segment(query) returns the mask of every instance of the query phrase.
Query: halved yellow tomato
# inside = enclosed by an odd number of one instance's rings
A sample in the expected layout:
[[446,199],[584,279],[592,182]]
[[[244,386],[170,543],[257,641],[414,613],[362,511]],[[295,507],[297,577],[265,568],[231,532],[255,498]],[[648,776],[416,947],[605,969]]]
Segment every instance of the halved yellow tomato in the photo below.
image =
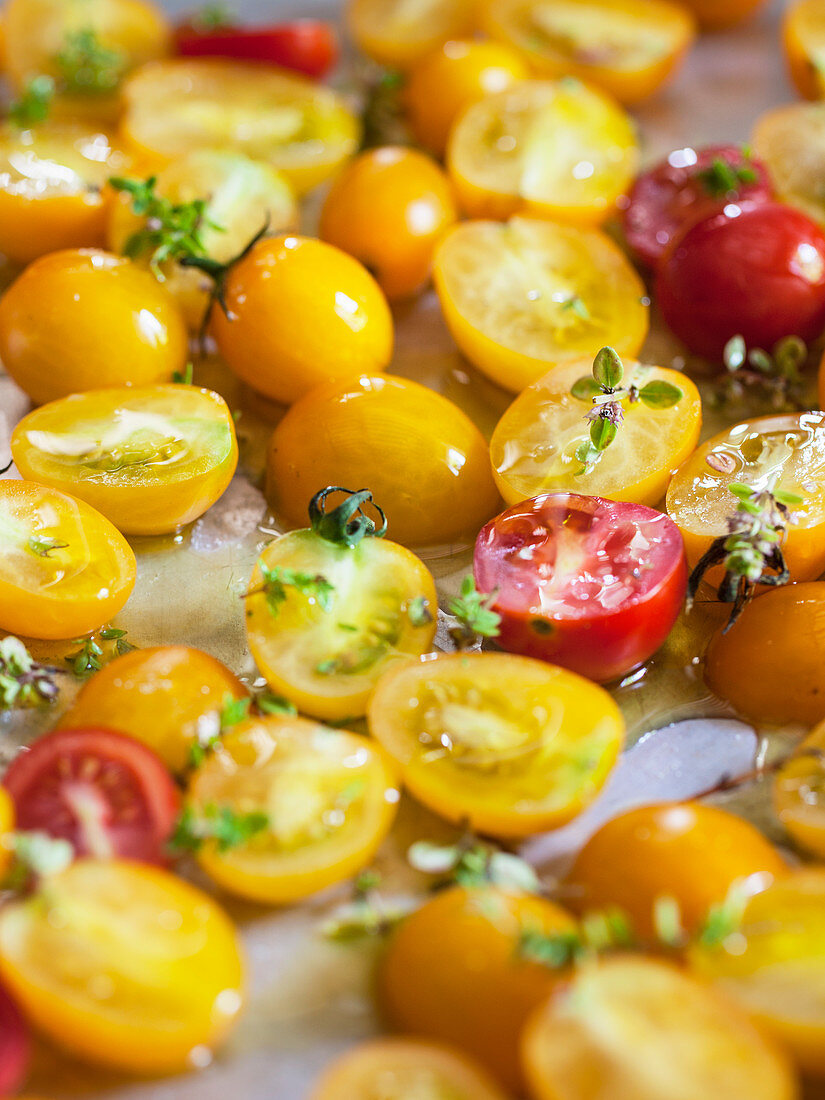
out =
[[777,817],[793,839],[804,849],[821,859],[825,859],[825,723],[820,723],[798,746],[776,773],[773,789],[773,807]]
[[347,25],[360,49],[379,64],[395,68],[407,69],[419,58],[448,39],[465,35],[475,29],[476,5],[473,0],[349,0],[347,11]]
[[231,1029],[242,1007],[244,978],[240,943],[230,920],[208,895],[158,867],[119,860],[80,859],[60,873],[48,877],[34,894],[5,904],[0,912],[0,975],[32,1023],[56,1044],[82,1059],[133,1073],[168,1073],[202,1066]]
[[820,0],[798,0],[786,11],[783,22],[783,42],[786,59],[792,80],[801,95],[809,99],[819,99],[825,95],[825,7]]
[[504,388],[517,393],[543,376],[551,366],[593,356],[605,344],[614,347],[621,355],[636,356],[648,332],[649,306],[642,281],[621,250],[602,232],[517,217],[507,222],[481,221],[464,223],[450,231],[435,252],[434,278],[446,322],[461,351],[476,367]]
[[696,22],[683,7],[668,0],[491,0],[484,9],[483,24],[491,35],[521,50],[536,74],[549,77],[574,76],[592,81],[626,103],[634,103],[649,96],[672,75],[694,38]]
[[758,418],[740,423],[706,441],[676,470],[667,492],[666,509],[682,532],[689,563],[692,568],[709,548],[713,540],[728,532],[728,521],[736,511],[739,501],[727,488],[732,483],[744,483],[759,491],[771,488],[800,496],[803,502],[793,507],[794,521],[789,526],[783,549],[794,580],[813,580],[825,569],[825,412],[806,412]]
[[798,1086],[786,1058],[746,1017],[717,992],[668,963],[633,956],[603,960],[583,966],[568,985],[559,988],[529,1022],[523,1041],[523,1054],[532,1094],[538,1100],[682,1100],[715,1096],[736,1100],[797,1100]]
[[825,197],[821,184],[825,168],[825,103],[793,103],[770,110],[758,118],[753,131],[753,152],[766,165],[778,198],[802,210],[820,225],[825,224]]
[[299,718],[273,716],[248,720],[234,729],[192,777],[185,801],[196,822],[201,814],[228,809],[237,815],[261,814],[267,824],[246,842],[230,848],[208,839],[198,853],[199,862],[215,881],[234,894],[266,903],[283,904],[298,900],[350,877],[369,864],[392,825],[400,796],[392,763],[381,747],[359,734],[333,729]]
[[579,379],[590,376],[590,362],[583,360],[554,368],[518,396],[499,422],[491,438],[490,453],[496,483],[507,502],[513,504],[541,493],[567,491],[654,506],[661,501],[672,473],[696,447],[701,426],[701,398],[693,382],[685,374],[668,368],[650,367],[625,359],[623,385],[641,388],[651,382],[663,382],[680,389],[682,397],[670,408],[650,408],[642,401],[623,404],[623,418],[613,442],[589,470],[577,455],[578,447],[589,440],[590,423],[587,419],[591,401],[573,396],[571,390]]
[[569,76],[558,81],[525,81],[470,105],[456,121],[448,142],[447,165],[460,204],[470,217],[504,219],[515,213],[526,213],[576,224],[593,225],[605,220],[630,184],[637,170],[639,154],[634,123],[628,114],[606,94]]
[[607,691],[571,672],[533,659],[501,654],[475,653],[438,656],[391,670],[379,682],[367,708],[370,732],[399,763],[406,788],[430,809],[446,819],[492,835],[518,837],[557,827],[574,817],[596,797],[614,765],[624,737],[624,720]]
[[93,631],[111,619],[125,604],[135,583],[136,565],[134,553],[118,530],[86,503],[59,491],[30,482],[5,479],[0,484],[0,628],[14,634],[45,639],[70,639]]
[[233,419],[224,399],[214,392],[188,385],[162,385],[93,390],[67,397],[36,409],[21,420],[11,436],[12,455],[22,477],[74,494],[97,509],[122,532],[140,535],[169,533],[199,517],[224,493],[236,469],[238,452]]
[[189,152],[207,149],[236,152],[264,162],[281,171],[298,192],[306,191],[330,175],[358,147],[359,125],[355,116],[335,92],[300,76],[275,68],[220,59],[175,59],[145,66],[123,82],[125,112],[120,129],[125,144],[159,167]]

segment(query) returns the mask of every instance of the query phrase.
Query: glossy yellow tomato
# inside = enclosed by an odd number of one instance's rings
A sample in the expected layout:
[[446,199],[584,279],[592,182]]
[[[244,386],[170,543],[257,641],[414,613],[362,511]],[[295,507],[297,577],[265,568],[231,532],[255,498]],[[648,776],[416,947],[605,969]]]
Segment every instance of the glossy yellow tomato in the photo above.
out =
[[820,225],[825,224],[825,196],[822,191],[821,181],[825,172],[825,103],[793,103],[770,110],[758,118],[753,133],[753,146],[755,154],[766,166],[779,199],[799,208]]
[[672,75],[692,43],[695,32],[694,20],[684,7],[669,0],[492,0],[483,8],[485,27],[491,35],[522,51],[536,75],[552,77],[574,76],[591,81],[626,103],[634,103],[651,95]]
[[514,216],[508,223],[484,221],[462,223],[448,234],[435,253],[434,278],[445,319],[460,350],[475,366],[502,387],[517,393],[543,376],[551,366],[593,356],[605,344],[614,347],[621,355],[636,356],[648,332],[649,310],[643,283],[620,249],[599,230],[586,230]]
[[491,885],[472,888],[457,886],[442,890],[407,917],[395,930],[379,967],[379,999],[390,1024],[398,1031],[448,1042],[474,1057],[510,1090],[520,1092],[523,1082],[519,1060],[519,1037],[529,1015],[568,974],[524,958],[520,951],[521,936],[528,932],[554,936],[575,932],[575,922],[561,907],[534,895],[511,893]]
[[47,880],[36,894],[6,904],[0,912],[0,976],[33,1024],[50,1039],[79,1058],[134,1073],[170,1073],[200,1066],[233,1026],[243,1002],[243,965],[238,937],[228,917],[206,894],[160,868],[126,861],[82,859]]
[[792,80],[801,95],[809,99],[820,99],[825,93],[823,61],[825,57],[825,8],[820,0],[798,0],[785,11],[783,22],[783,44],[787,63]]
[[707,684],[716,695],[732,704],[739,713],[762,724],[800,723],[810,726],[825,718],[825,582],[811,582],[770,589],[749,604],[728,633],[716,632],[706,653],[705,676]]
[[482,1070],[457,1052],[438,1044],[411,1038],[385,1038],[364,1043],[343,1055],[326,1070],[308,1100],[343,1100],[375,1098],[382,1100],[413,1100],[414,1096],[426,1100],[508,1100]]
[[766,0],[680,0],[696,17],[704,29],[717,30],[733,25],[749,18]]
[[820,859],[825,859],[825,741],[825,723],[820,723],[798,746],[777,771],[773,788],[773,807],[777,817],[797,844]]
[[11,860],[12,851],[4,842],[8,835],[13,832],[15,823],[15,809],[13,800],[4,788],[0,788],[0,876],[2,876],[8,867]]
[[423,153],[397,146],[386,146],[365,152],[346,166],[333,184],[321,212],[320,235],[324,240],[353,255],[373,273],[389,300],[403,299],[418,292],[429,278],[435,245],[457,218],[449,182],[441,168]]
[[697,944],[689,955],[692,968],[703,978],[712,980],[722,991],[734,999],[787,1048],[804,1071],[818,1077],[825,1075],[825,869],[814,867],[794,871],[748,902],[738,931],[718,944]]
[[[393,355],[393,322],[386,299],[372,276],[357,260],[325,242],[306,237],[288,236],[262,240],[249,254],[229,270],[224,289],[225,310],[213,305],[210,327],[224,360],[244,382],[277,401],[292,403],[322,383],[384,369]],[[340,475],[323,484],[340,483]],[[301,513],[305,508],[308,496],[302,500]]]
[[566,670],[529,658],[489,653],[445,655],[398,667],[382,677],[368,705],[369,730],[401,765],[403,783],[414,796],[443,818],[492,835],[518,837],[558,827],[577,815],[597,795],[611,771],[623,742],[625,722],[606,690]]
[[560,987],[529,1023],[523,1039],[524,1060],[532,1095],[538,1100],[682,1100],[717,1097],[732,1100],[796,1100],[799,1089],[786,1057],[725,997],[668,963],[633,956],[603,960],[582,967],[568,986]]
[[[158,172],[155,192],[175,204],[187,204],[201,199],[206,203],[200,236],[205,255],[224,264],[239,254],[266,223],[271,235],[297,227],[298,213],[292,188],[282,174],[268,164],[231,151],[197,150],[177,158]],[[202,273],[173,262],[162,266],[163,283],[176,299],[192,332],[199,330],[209,304],[210,280]],[[129,252],[137,262],[148,266],[153,249],[151,245],[134,253],[135,235],[146,227],[146,217],[134,213],[130,195],[121,193],[110,206],[108,225],[108,245],[115,252]]]
[[589,440],[590,423],[586,418],[591,406],[590,400],[572,396],[571,389],[578,379],[590,376],[590,362],[583,360],[555,368],[519,395],[500,420],[491,438],[490,455],[497,484],[506,501],[513,504],[542,493],[568,491],[654,506],[661,501],[673,471],[690,455],[697,443],[701,425],[701,399],[693,382],[683,373],[668,368],[648,367],[625,359],[623,385],[635,385],[640,388],[652,381],[666,382],[682,391],[680,401],[668,408],[650,408],[642,401],[623,404],[624,417],[614,440],[588,472],[576,452],[581,444]]
[[802,503],[793,507],[794,522],[789,525],[783,548],[794,580],[812,580],[825,570],[825,416],[819,411],[759,418],[737,424],[702,444],[675,473],[667,492],[667,511],[682,531],[689,563],[692,568],[709,548],[713,540],[728,532],[728,521],[736,511],[739,501],[727,488],[731,483],[744,483],[760,491],[772,487],[802,497]]
[[182,773],[188,768],[193,747],[220,732],[220,713],[229,701],[245,698],[248,692],[234,674],[219,661],[198,649],[184,646],[161,646],[136,649],[115,659],[84,683],[72,706],[61,720],[61,728],[103,727],[125,733],[144,743],[160,756],[173,772]]
[[301,899],[351,877],[369,864],[391,827],[400,797],[393,764],[381,748],[358,733],[330,728],[299,718],[272,716],[245,721],[224,737],[220,746],[194,774],[187,792],[187,806],[196,818],[227,807],[239,815],[262,814],[265,825],[246,842],[227,848],[208,840],[198,853],[198,861],[214,880],[231,893],[264,903],[283,904]]
[[207,58],[171,60],[143,67],[123,83],[124,114],[120,129],[126,145],[141,154],[149,163],[166,164],[185,153],[206,149],[242,153],[280,170],[298,192],[306,191],[330,175],[358,147],[359,122],[343,100],[334,91],[297,75],[274,67]]
[[270,446],[267,469],[267,495],[277,511],[295,526],[302,524],[311,495],[328,485],[343,484],[351,488],[369,488],[388,516],[390,536],[405,545],[430,546],[474,540],[481,525],[495,513],[500,502],[492,480],[484,439],[473,423],[446,398],[414,382],[393,376],[367,375],[317,388],[291,409],[275,429]]
[[610,96],[571,77],[556,81],[525,81],[471,104],[458,118],[448,140],[447,165],[461,206],[469,217],[504,219],[518,212],[577,224],[592,225],[604,222],[632,181],[638,165],[638,149],[634,122]]
[[151,275],[128,260],[103,251],[78,249],[55,252],[39,258],[24,271],[0,299],[0,357],[9,375],[38,404],[79,392],[111,385],[140,385],[171,380],[173,374],[184,369],[188,348],[186,326],[173,298]]
[[107,179],[124,171],[127,161],[107,133],[79,123],[54,121],[23,130],[8,123],[0,126],[0,252],[19,263],[27,263],[46,253],[65,248],[103,246],[108,205],[101,191]]
[[15,426],[11,442],[12,456],[23,477],[73,494],[96,508],[122,532],[139,535],[170,533],[199,517],[224,493],[235,471],[238,455],[233,419],[224,399],[214,392],[187,385],[160,385],[93,390],[63,398],[33,411]]
[[4,479],[0,484],[0,628],[12,634],[45,639],[71,639],[93,631],[111,619],[125,605],[134,585],[136,573],[135,555],[121,534],[101,515],[85,503],[59,491],[30,482]]
[[450,39],[417,61],[408,76],[404,91],[404,102],[407,120],[418,142],[440,157],[445,152],[451,127],[461,112],[472,103],[488,95],[501,92],[529,76],[528,66],[517,51],[505,44],[486,40]]
[[466,34],[473,30],[476,22],[476,4],[471,0],[417,0],[413,4],[406,0],[348,0],[346,15],[348,28],[360,49],[372,59],[385,66],[404,69],[409,68],[422,56],[448,39]]

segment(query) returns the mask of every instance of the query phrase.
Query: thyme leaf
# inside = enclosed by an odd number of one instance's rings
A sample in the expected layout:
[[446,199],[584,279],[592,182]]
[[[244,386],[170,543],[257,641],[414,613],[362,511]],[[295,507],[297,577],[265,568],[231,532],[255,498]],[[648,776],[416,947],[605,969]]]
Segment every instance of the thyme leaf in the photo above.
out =
[[60,75],[60,83],[63,90],[83,94],[101,94],[115,91],[126,71],[127,58],[121,51],[105,47],[101,42],[96,31],[91,26],[66,33],[63,47],[54,59]]
[[485,595],[477,591],[473,577],[469,575],[462,580],[459,596],[452,598],[448,604],[448,612],[457,619],[457,625],[449,631],[459,650],[466,648],[480,638],[496,638],[500,631],[501,616],[492,609],[497,595],[497,590]]
[[169,843],[170,848],[177,853],[198,853],[207,841],[214,841],[219,852],[225,852],[247,843],[269,826],[268,816],[261,812],[240,813],[227,806],[219,806],[211,802],[198,811],[191,805],[185,806],[179,817]]
[[10,709],[14,707],[27,707],[50,703],[55,700],[59,692],[56,680],[59,670],[39,663],[34,660],[25,645],[17,637],[7,636],[0,641],[0,710]]

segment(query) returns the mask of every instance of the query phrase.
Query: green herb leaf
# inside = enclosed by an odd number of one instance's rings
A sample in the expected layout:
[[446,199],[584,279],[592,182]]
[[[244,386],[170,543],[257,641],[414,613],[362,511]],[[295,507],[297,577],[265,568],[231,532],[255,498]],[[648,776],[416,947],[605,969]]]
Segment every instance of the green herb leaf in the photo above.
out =
[[728,485],[728,490],[740,500],[749,500],[754,496],[756,491],[753,487],[743,483],[734,482]]
[[463,579],[459,595],[448,602],[448,612],[457,619],[466,636],[492,638],[497,637],[500,631],[501,616],[491,608],[498,593],[482,594],[477,591],[473,577],[468,575]]
[[20,129],[27,129],[46,120],[49,114],[55,91],[55,81],[48,75],[39,75],[30,80],[20,97],[10,103],[8,110],[8,118],[12,124]]
[[524,960],[542,965],[552,970],[563,969],[578,961],[587,952],[578,931],[547,933],[528,928],[522,931],[519,938],[518,953]]
[[590,433],[590,439],[594,449],[598,453],[603,452],[615,439],[617,432],[617,428],[616,424],[609,420],[602,418],[597,418],[591,422]]
[[406,608],[407,616],[412,626],[417,628],[431,624],[433,621],[433,615],[430,609],[429,601],[423,596],[413,598],[407,603]]
[[749,363],[757,370],[766,375],[772,374],[774,370],[774,365],[773,361],[766,351],[760,348],[754,348],[749,351],[747,358]]
[[227,693],[224,697],[223,705],[220,714],[220,731],[224,732],[238,724],[248,717],[252,699],[247,697],[234,698]]
[[198,813],[191,804],[183,808],[170,841],[170,848],[177,852],[198,852],[208,840],[215,842],[218,851],[223,852],[244,845],[268,827],[269,820],[267,815],[260,812],[238,813],[230,807],[208,804]]
[[676,898],[668,895],[662,895],[655,899],[653,910],[653,922],[656,935],[660,942],[671,948],[678,948],[684,945],[686,938],[680,906]]
[[292,716],[298,713],[296,706],[285,697],[276,695],[270,692],[264,692],[256,696],[255,701],[255,706],[261,713],[269,715],[281,715]]
[[32,657],[25,645],[17,637],[7,636],[0,643],[0,710],[27,707],[51,703],[57,698],[59,691],[56,680],[58,673],[57,669],[37,663]]
[[779,489],[774,490],[773,496],[776,500],[787,507],[794,507],[802,504],[805,500],[802,496]]
[[27,544],[28,549],[37,556],[48,558],[50,554],[53,550],[66,548],[69,544],[52,537],[33,534],[29,538]]
[[202,32],[214,31],[223,28],[231,27],[237,24],[237,19],[231,7],[223,3],[212,3],[204,6],[194,13],[190,21],[193,28]]
[[60,75],[60,83],[66,91],[81,94],[101,94],[115,91],[126,71],[127,58],[121,51],[104,47],[100,41],[95,30],[90,27],[66,33],[63,49],[55,56],[55,62]]
[[560,305],[563,312],[573,312],[579,317],[584,320],[589,320],[591,316],[590,312],[582,298],[577,295],[574,295],[567,299]]
[[745,365],[747,358],[747,350],[744,338],[740,335],[735,335],[726,343],[723,353],[723,362],[729,372],[735,372],[741,369]]
[[173,383],[187,385],[192,385],[193,381],[193,362],[187,362],[183,372],[177,371],[174,372],[172,378]]
[[708,194],[717,199],[722,199],[728,196],[734,197],[738,196],[739,188],[744,184],[750,184],[756,182],[758,178],[757,174],[750,164],[733,165],[722,157],[716,157],[708,168],[702,169],[695,173],[696,178],[701,182]]
[[617,388],[623,380],[623,364],[618,354],[612,347],[606,346],[599,351],[594,359],[593,370],[593,376],[596,382],[605,389],[610,390]]
[[585,376],[577,380],[573,385],[571,389],[571,394],[579,400],[591,401],[593,397],[602,392],[601,386],[594,378]]
[[257,563],[263,579],[260,588],[247,593],[249,597],[259,591],[264,592],[270,613],[275,617],[279,614],[281,606],[286,599],[290,588],[294,589],[309,600],[314,600],[323,611],[330,612],[334,587],[324,576],[281,567],[268,567],[262,558]]
[[640,400],[649,407],[655,409],[663,409],[673,407],[683,398],[683,391],[678,387],[662,380],[655,380],[648,383],[640,389],[638,395]]

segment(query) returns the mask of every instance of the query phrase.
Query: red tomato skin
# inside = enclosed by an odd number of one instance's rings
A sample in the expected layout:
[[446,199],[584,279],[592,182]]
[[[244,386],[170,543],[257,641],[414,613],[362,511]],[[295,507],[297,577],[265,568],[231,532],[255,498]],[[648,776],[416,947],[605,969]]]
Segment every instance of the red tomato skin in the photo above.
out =
[[254,61],[276,65],[320,80],[335,66],[339,52],[337,38],[331,26],[323,21],[310,19],[300,19],[292,22],[257,28],[221,27],[211,30],[201,30],[189,23],[179,26],[175,33],[176,50],[179,55],[193,57],[222,57],[245,61]]
[[[77,855],[113,856],[161,865],[169,862],[167,845],[180,809],[180,794],[163,761],[151,750],[133,738],[108,729],[86,728],[74,730],[57,730],[43,736],[21,752],[12,762],[3,778],[3,784],[15,804],[16,827],[21,830],[39,830],[68,840],[74,845]],[[94,851],[62,796],[62,783],[71,782],[77,790],[84,786],[83,773],[77,774],[91,760],[104,766],[110,783],[126,774],[134,812],[122,821],[110,820],[102,825],[112,847],[112,852]],[[105,788],[98,806],[102,815],[110,815],[113,805]],[[92,779],[85,782],[99,791],[99,787]]]
[[5,989],[0,986],[0,1097],[10,1096],[17,1091],[27,1073],[30,1056],[30,1041],[27,1027],[21,1014]]
[[[666,640],[684,604],[688,574],[683,542],[678,528],[667,516],[645,506],[565,493],[542,495],[512,507],[488,523],[479,534],[474,551],[474,577],[479,592],[498,592],[492,608],[501,616],[500,633],[495,642],[507,651],[560,665],[602,684],[617,680],[647,661]],[[517,575],[530,568],[513,558],[526,543],[518,536],[519,525],[532,525],[534,529],[559,530],[578,514],[587,517],[600,513],[614,531],[622,525],[655,520],[661,525],[667,560],[659,570],[661,574],[650,588],[608,610],[597,606],[593,599],[582,605],[582,613],[539,615],[530,610],[530,598],[513,585]]]
[[720,362],[726,342],[737,334],[743,336],[747,347],[770,349],[782,338],[793,334],[810,343],[825,329],[825,233],[802,212],[777,202],[750,206],[734,204],[727,211],[694,225],[678,238],[659,267],[655,284],[656,298],[667,324],[693,353]]
[[[754,159],[745,160],[740,146],[720,145],[697,150],[678,150],[649,170],[638,177],[629,195],[627,206],[622,215],[623,229],[628,246],[642,264],[655,269],[674,240],[691,225],[720,212],[732,201],[757,204],[770,201],[775,195],[765,165]],[[740,184],[737,188],[738,199],[718,198],[709,193],[697,174],[711,167],[715,159],[721,159],[734,167],[748,166],[757,175],[755,182]],[[684,164],[692,152],[697,157],[694,164]]]

